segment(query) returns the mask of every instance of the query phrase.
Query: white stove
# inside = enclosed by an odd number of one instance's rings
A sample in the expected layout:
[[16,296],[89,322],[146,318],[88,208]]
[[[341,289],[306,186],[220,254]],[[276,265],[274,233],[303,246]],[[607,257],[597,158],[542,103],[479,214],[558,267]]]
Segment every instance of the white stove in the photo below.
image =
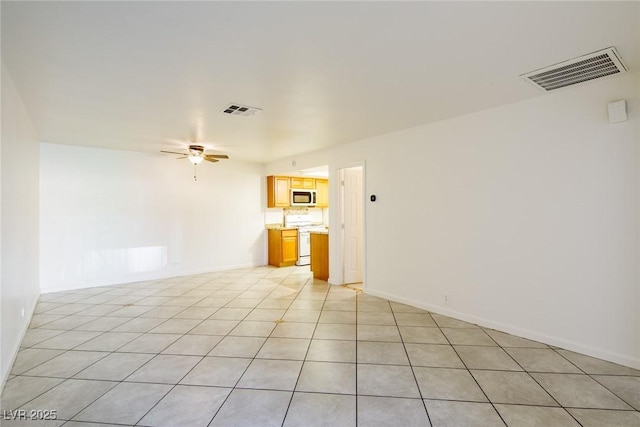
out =
[[298,258],[296,265],[300,266],[309,265],[310,263],[310,232],[315,231],[323,231],[327,228],[321,224],[313,224],[310,219],[309,215],[285,215],[285,226],[299,229],[298,230]]

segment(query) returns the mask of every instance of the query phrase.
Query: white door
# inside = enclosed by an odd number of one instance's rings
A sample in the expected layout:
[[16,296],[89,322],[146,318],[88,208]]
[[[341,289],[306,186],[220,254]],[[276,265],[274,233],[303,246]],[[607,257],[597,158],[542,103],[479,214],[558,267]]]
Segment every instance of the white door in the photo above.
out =
[[363,281],[363,184],[362,179],[363,175],[363,171],[362,167],[355,167],[351,168],[343,169],[343,222],[344,226],[343,239],[343,255],[344,283],[357,283]]

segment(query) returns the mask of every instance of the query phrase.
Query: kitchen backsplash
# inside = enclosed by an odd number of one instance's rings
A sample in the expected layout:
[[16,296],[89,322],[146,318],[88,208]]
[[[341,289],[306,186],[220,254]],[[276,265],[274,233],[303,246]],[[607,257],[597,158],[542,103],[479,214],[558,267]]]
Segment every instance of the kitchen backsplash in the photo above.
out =
[[283,215],[300,215],[309,214],[314,210],[321,210],[307,207],[303,207],[297,206],[299,207],[295,207],[283,208]]
[[284,215],[303,215],[308,214],[310,217],[310,222],[315,223],[323,223],[328,226],[328,208],[289,207],[291,208],[267,208],[265,211],[265,224],[284,224]]

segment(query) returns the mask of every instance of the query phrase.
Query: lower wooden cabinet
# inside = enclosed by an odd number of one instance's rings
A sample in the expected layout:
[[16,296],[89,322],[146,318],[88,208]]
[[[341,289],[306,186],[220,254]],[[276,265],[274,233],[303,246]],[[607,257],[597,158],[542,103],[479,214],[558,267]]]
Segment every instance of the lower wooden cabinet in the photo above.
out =
[[297,233],[297,229],[268,229],[268,236],[269,264],[278,267],[295,265],[298,257]]
[[327,233],[320,233],[310,232],[310,268],[313,273],[313,277],[317,279],[327,281],[329,277],[329,237]]

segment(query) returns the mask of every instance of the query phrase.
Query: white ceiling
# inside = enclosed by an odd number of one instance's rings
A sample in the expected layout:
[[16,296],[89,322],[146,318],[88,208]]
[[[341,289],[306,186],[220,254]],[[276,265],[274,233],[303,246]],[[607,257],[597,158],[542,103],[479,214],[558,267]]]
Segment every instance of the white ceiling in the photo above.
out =
[[[44,142],[145,151],[181,148],[180,141],[195,136],[230,153],[232,158],[262,162],[411,127],[544,94],[518,78],[520,74],[614,45],[631,71],[640,70],[640,4],[636,2],[516,2],[30,2],[2,2],[2,61],[9,71]],[[264,109],[257,116],[245,118],[220,113],[231,101]]]

